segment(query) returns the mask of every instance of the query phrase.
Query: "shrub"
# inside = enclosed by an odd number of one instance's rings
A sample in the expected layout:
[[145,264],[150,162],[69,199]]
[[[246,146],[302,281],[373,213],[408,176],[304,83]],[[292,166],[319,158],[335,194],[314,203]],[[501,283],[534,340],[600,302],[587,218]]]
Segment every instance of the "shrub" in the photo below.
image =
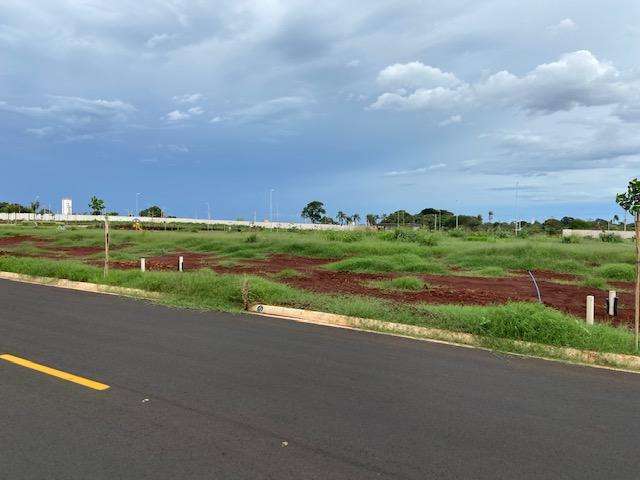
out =
[[581,243],[582,239],[582,238],[576,235],[572,235],[568,236],[565,236],[561,237],[561,242],[567,244],[576,244]]
[[602,242],[615,243],[621,243],[623,240],[620,236],[613,233],[601,233],[599,237]]
[[466,235],[465,231],[461,229],[457,228],[459,229],[454,229],[449,231],[448,234],[450,237],[457,238],[464,238]]
[[256,243],[258,240],[258,236],[256,233],[252,233],[248,235],[245,240],[248,243]]
[[612,263],[608,264],[605,264],[596,269],[596,271],[600,276],[604,278],[613,280],[632,281],[635,279],[635,269],[633,265],[620,263]]

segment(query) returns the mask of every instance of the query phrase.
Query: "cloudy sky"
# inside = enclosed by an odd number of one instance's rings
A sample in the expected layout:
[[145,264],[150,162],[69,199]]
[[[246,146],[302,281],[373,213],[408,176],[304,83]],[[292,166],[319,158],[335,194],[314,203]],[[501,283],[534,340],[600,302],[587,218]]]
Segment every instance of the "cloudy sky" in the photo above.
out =
[[500,220],[515,216],[515,184],[519,184],[520,212],[525,219],[567,215],[592,217],[618,214],[613,197],[631,177],[640,175],[640,1],[617,0],[614,8],[603,8],[602,0],[490,0],[300,1],[108,0],[2,0],[0,8],[0,199],[27,202],[36,197],[58,210],[61,196],[72,196],[76,210],[84,210],[91,194],[103,197],[110,209],[125,213],[135,208],[136,193],[140,193],[140,205],[159,204],[172,214],[205,217],[208,201],[214,217],[237,218],[266,217],[268,192],[273,188],[274,208],[282,220],[294,220],[306,201],[323,200],[331,212],[383,213],[403,207],[412,212],[428,206],[473,214],[495,211]]

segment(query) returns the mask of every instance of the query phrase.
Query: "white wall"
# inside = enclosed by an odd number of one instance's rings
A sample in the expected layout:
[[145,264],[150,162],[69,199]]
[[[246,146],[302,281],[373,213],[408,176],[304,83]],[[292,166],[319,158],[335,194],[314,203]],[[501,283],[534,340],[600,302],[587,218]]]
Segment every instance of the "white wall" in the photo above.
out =
[[625,231],[611,230],[588,230],[566,229],[562,229],[562,237],[568,237],[574,235],[580,237],[586,237],[599,238],[602,233],[609,234],[613,234],[625,239],[631,239],[635,238],[635,232],[632,230]]
[[[109,222],[130,222],[137,220],[147,223],[157,223],[162,224],[181,223],[212,224],[235,226],[253,226],[262,228],[281,229],[288,229],[293,228],[303,230],[349,230],[357,227],[349,225],[333,225],[302,223],[276,222],[259,222],[224,220],[218,220],[214,219],[210,220],[186,218],[131,217],[127,216],[109,216]],[[0,213],[0,221],[14,221],[61,222],[82,222],[103,221],[105,216],[82,215],[41,214],[25,213]]]

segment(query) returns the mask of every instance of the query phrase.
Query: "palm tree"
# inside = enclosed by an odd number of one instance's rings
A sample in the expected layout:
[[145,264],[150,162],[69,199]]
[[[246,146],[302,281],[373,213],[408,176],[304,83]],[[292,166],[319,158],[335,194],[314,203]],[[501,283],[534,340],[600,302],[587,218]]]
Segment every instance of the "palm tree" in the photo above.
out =
[[342,225],[348,217],[347,216],[344,212],[340,211],[339,211],[336,216],[336,218],[338,221],[340,225]]
[[360,223],[359,222],[361,218],[359,214],[357,213],[356,213],[352,215],[351,219],[354,224]]
[[494,222],[493,221],[494,212],[491,210],[489,210],[488,215],[488,222],[490,223]]

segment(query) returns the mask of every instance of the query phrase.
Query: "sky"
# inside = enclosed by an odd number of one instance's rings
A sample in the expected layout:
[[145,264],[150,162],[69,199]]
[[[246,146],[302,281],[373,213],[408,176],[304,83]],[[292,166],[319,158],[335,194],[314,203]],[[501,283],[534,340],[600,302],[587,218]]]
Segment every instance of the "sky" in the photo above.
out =
[[270,214],[282,221],[298,220],[302,207],[312,199],[324,202],[329,213],[388,213],[402,208],[414,213],[428,206],[486,217],[490,209],[498,220],[562,217],[610,218],[618,213],[614,198],[640,171],[640,1],[617,0],[614,8],[604,8],[601,0],[476,1],[466,0],[323,1],[83,0],[3,0],[0,4],[0,199],[25,203],[36,199],[58,211],[62,196],[72,197],[75,212],[86,211],[91,194],[104,199],[109,210],[125,213],[154,204],[175,215],[232,219],[268,218]]

